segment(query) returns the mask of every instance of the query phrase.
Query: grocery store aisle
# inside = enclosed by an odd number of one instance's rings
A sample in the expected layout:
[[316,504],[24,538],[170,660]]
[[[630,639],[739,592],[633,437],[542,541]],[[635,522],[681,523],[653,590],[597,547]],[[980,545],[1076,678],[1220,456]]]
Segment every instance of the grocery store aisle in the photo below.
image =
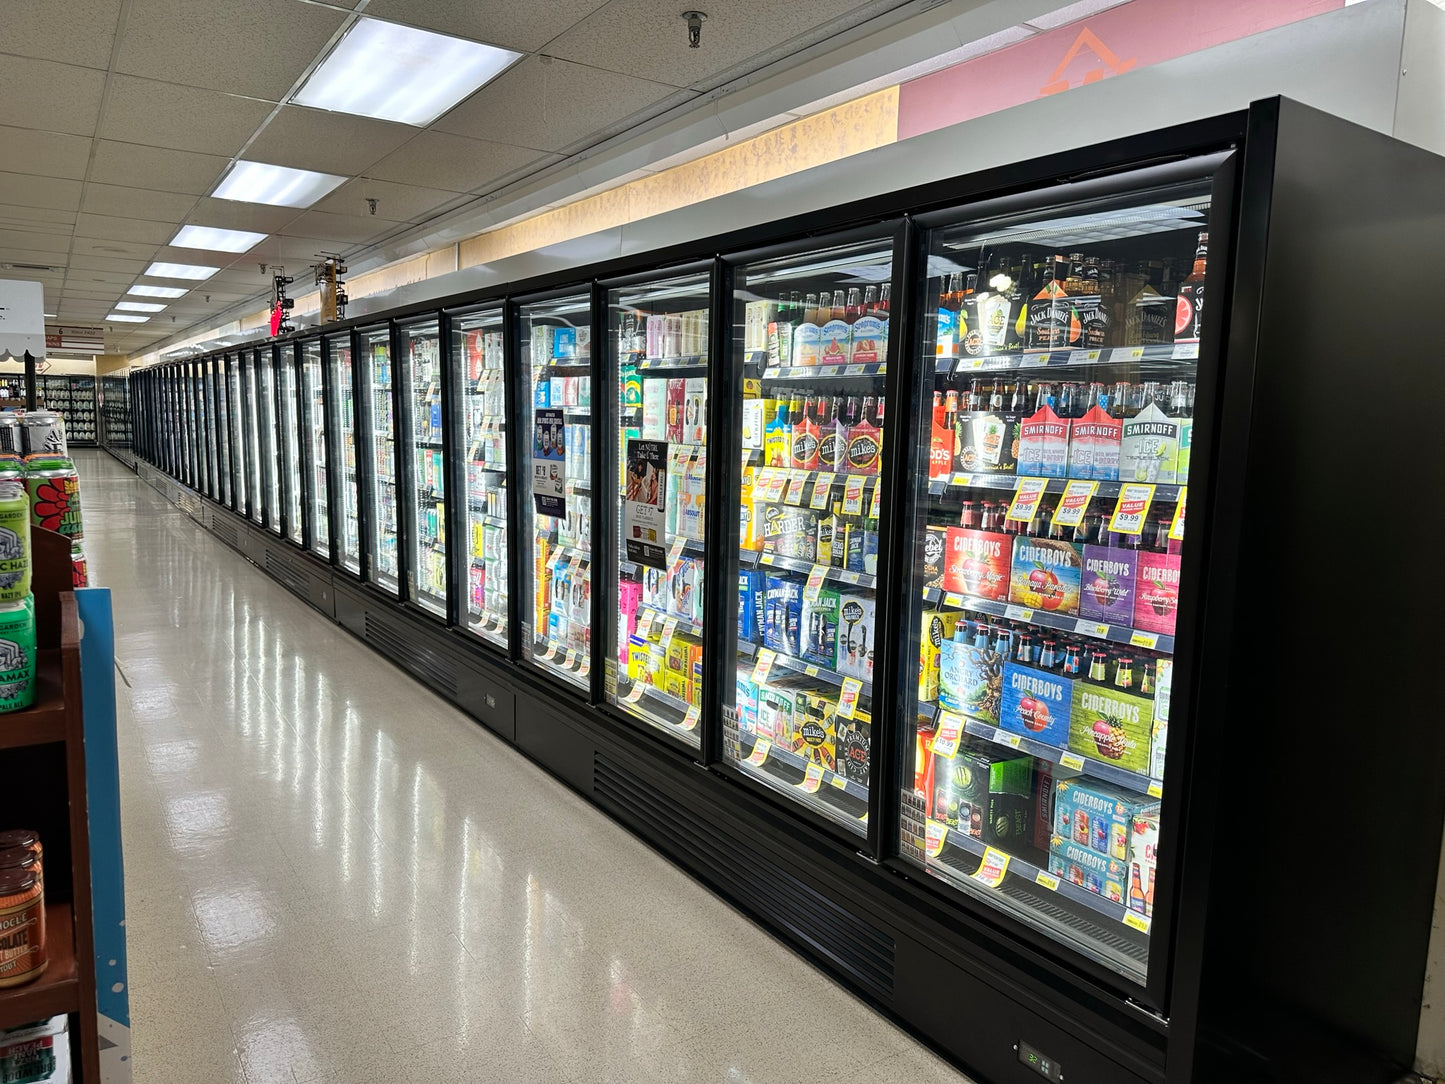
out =
[[136,1084],[319,1081],[352,1084],[566,1081],[862,1082],[960,1082],[950,1068],[526,760],[290,595],[103,453],[78,456],[92,581],[114,591],[134,1060]]

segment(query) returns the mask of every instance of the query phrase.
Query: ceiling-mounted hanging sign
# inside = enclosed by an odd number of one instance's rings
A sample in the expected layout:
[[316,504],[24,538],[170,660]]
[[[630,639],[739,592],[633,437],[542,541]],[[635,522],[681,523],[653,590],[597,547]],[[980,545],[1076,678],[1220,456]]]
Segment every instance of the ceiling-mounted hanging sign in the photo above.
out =
[[27,351],[34,357],[43,357],[46,352],[46,336],[44,323],[43,284],[35,281],[0,279],[0,357],[8,355],[21,360]]
[[47,349],[54,351],[69,351],[93,353],[105,353],[103,327],[48,326],[45,330],[45,341]]

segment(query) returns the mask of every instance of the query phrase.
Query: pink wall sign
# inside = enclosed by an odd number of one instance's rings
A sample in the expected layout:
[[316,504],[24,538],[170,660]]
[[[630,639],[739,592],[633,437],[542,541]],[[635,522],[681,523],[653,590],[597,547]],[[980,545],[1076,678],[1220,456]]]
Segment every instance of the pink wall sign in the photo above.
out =
[[903,139],[1201,50],[1343,7],[1344,0],[1136,0],[1028,39],[989,54],[903,84],[900,88],[898,138]]

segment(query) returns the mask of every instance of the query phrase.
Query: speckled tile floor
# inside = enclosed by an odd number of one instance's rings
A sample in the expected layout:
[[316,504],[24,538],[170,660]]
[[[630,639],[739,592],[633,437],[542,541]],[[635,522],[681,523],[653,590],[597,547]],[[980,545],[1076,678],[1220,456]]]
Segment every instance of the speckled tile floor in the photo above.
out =
[[118,694],[134,1067],[137,1084],[287,1084],[313,1081],[358,1084],[705,1081],[958,1084],[965,1078],[554,780],[271,581],[102,452],[79,455],[90,574],[113,592],[117,628]]

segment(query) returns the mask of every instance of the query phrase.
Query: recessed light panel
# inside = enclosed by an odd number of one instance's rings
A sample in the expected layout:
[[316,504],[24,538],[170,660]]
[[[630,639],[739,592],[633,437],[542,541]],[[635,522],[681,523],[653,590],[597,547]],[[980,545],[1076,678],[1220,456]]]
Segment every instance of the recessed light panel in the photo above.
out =
[[513,51],[364,16],[356,22],[292,100],[295,104],[418,126],[428,125],[509,67],[521,55]]
[[105,319],[111,322],[120,322],[139,323],[148,322],[151,317],[112,312]]
[[180,247],[239,253],[246,252],[266,237],[263,233],[190,225],[185,225],[170,243],[171,247]]
[[139,302],[119,301],[114,307],[116,311],[146,312],[150,313],[157,312],[164,310],[166,306],[161,304],[143,303]]
[[160,262],[155,262],[144,272],[144,276],[177,279],[200,280],[206,280],[218,272],[220,268],[208,266]]
[[183,288],[167,287],[139,284],[131,287],[127,290],[127,294],[139,296],[174,298],[180,297],[189,292]]
[[231,167],[213,194],[216,198],[269,205],[302,208],[308,207],[346,181],[346,177],[312,171],[248,161],[238,161]]

